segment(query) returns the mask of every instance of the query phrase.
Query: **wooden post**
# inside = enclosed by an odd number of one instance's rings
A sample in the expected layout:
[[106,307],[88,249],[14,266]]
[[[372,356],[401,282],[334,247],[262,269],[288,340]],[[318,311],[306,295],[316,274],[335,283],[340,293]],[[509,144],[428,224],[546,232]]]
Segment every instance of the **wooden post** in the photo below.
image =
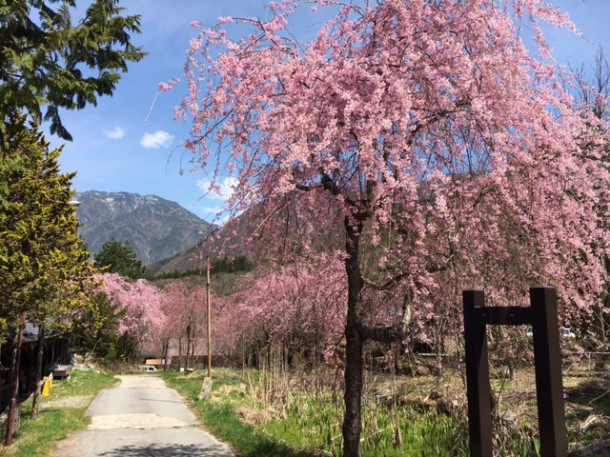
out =
[[466,357],[467,390],[469,431],[469,444],[472,457],[492,457],[492,425],[491,402],[491,391],[489,375],[487,340],[486,336],[486,325],[478,320],[474,310],[484,308],[484,292],[480,290],[465,290],[463,294],[464,322]]
[[211,302],[210,279],[210,261],[208,256],[206,259],[207,279],[206,283],[207,295],[207,327],[208,339],[207,344],[208,366],[208,372],[207,376],[211,379],[212,356],[211,343]]
[[532,324],[535,361],[535,368],[538,414],[542,457],[566,457],[568,448],[566,433],[562,380],[556,293],[554,288],[541,286],[530,289],[530,295],[532,314]]

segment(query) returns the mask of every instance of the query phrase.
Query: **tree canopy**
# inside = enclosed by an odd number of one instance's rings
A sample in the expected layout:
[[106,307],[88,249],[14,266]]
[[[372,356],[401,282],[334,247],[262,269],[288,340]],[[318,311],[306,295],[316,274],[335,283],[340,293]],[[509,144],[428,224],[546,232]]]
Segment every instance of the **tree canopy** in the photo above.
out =
[[6,130],[6,122],[24,112],[39,120],[43,118],[50,121],[50,132],[70,141],[71,135],[61,122],[59,109],[82,109],[88,104],[96,104],[98,96],[112,95],[122,73],[126,72],[128,62],[137,62],[145,56],[141,49],[133,44],[130,35],[140,33],[140,16],[123,16],[118,0],[93,0],[75,24],[72,17],[76,10],[76,0],[54,1],[9,1],[1,0],[0,5],[0,133]]
[[25,124],[25,115],[9,125],[0,139],[5,162],[11,166],[0,168],[4,185],[3,206],[0,212],[0,308],[0,327],[3,335],[8,326],[12,337],[10,399],[5,444],[10,445],[13,438],[19,380],[20,358],[25,322],[33,322],[42,327],[64,328],[69,325],[76,313],[87,305],[84,293],[93,273],[93,268],[78,232],[79,222],[69,202],[72,197],[71,183],[74,173],[60,173],[58,160],[59,150],[49,151],[49,145],[38,131],[38,125],[34,122],[29,129]]
[[123,350],[128,349],[132,352],[124,356],[134,357],[138,355],[138,351],[147,340],[156,337],[166,325],[166,318],[162,308],[164,297],[160,290],[143,279],[129,282],[118,273],[107,273],[97,276],[101,283],[100,292],[104,292],[108,299],[122,310],[118,327],[118,331],[121,336],[125,336],[124,342],[133,341],[135,345],[124,346]]
[[72,197],[71,181],[74,173],[60,173],[58,159],[60,150],[49,151],[48,144],[36,130],[36,124],[31,128],[25,127],[23,117],[21,122],[9,129],[2,145],[2,150],[11,157],[20,156],[20,167],[11,168],[3,177],[7,184],[6,207],[0,213],[0,275],[2,279],[0,286],[0,317],[13,324],[18,321],[17,317],[24,314],[32,321],[39,321],[48,317],[61,317],[73,312],[73,308],[81,304],[83,285],[93,274],[92,265],[78,233],[79,223],[74,210],[68,203]]
[[106,272],[111,273],[117,273],[125,278],[138,279],[145,277],[146,269],[138,258],[134,250],[127,244],[114,240],[108,240],[102,247],[95,257],[96,266]]

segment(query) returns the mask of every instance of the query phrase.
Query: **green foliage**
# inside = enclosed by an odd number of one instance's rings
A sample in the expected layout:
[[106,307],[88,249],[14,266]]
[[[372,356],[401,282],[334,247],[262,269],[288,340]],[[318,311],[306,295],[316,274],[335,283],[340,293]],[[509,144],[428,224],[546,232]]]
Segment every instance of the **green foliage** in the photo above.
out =
[[122,74],[127,71],[127,63],[140,61],[145,54],[131,43],[131,34],[140,32],[140,16],[122,16],[123,8],[118,6],[118,0],[92,0],[83,18],[74,24],[71,15],[76,7],[76,0],[66,0],[59,2],[52,0],[24,0],[18,1],[0,0],[0,135],[6,131],[7,122],[16,119],[23,110],[39,121],[43,118],[42,107],[47,106],[43,119],[51,121],[50,132],[70,141],[71,136],[62,123],[58,108],[81,109],[88,104],[95,105],[99,96],[112,94]]
[[206,422],[210,429],[224,440],[228,441],[240,454],[246,457],[274,457],[278,456],[291,457],[313,457],[317,454],[303,450],[293,449],[281,441],[267,435],[262,431],[240,421],[236,415],[233,407],[228,404],[212,404],[208,402],[206,406],[200,409]]
[[[32,417],[31,410],[32,401],[25,401],[22,405],[22,418],[20,435],[11,448],[4,448],[0,450],[0,456],[22,457],[41,456],[49,455],[53,449],[52,443],[65,438],[73,431],[83,429],[88,425],[89,421],[85,416],[85,408],[64,408],[42,409],[37,417]],[[110,374],[101,372],[75,370],[68,379],[55,382],[50,397],[43,397],[43,403],[62,397],[86,395],[95,395],[102,389],[111,387],[117,383],[117,379]]]
[[0,151],[0,210],[6,210],[8,207],[7,197],[10,191],[9,184],[10,177],[15,175],[23,171],[23,166],[20,157],[16,157],[4,153],[4,151]]
[[[201,378],[192,376],[188,378],[174,371],[167,371],[161,373],[169,386],[176,389],[189,399],[202,416],[207,428],[221,439],[229,443],[242,457],[313,457],[318,454],[304,450],[294,450],[281,441],[269,436],[261,430],[240,421],[235,412],[235,407],[229,402],[218,403],[204,400],[200,401],[196,400],[197,396],[201,387]],[[227,378],[223,377],[214,377],[213,386],[213,391],[233,383],[234,379],[231,375]]]
[[104,359],[110,361],[117,359],[120,354],[120,345],[118,328],[121,320],[126,315],[126,310],[122,309],[118,304],[109,299],[105,293],[98,290],[93,290],[90,295],[90,306],[84,310],[79,319],[74,323],[72,335],[79,352],[92,354],[99,359]]
[[67,322],[77,309],[83,305],[84,285],[90,278],[93,271],[88,252],[84,251],[82,241],[77,233],[79,225],[74,209],[68,203],[72,197],[71,183],[74,173],[60,173],[58,161],[60,150],[49,151],[48,144],[34,125],[29,130],[23,117],[14,124],[9,125],[2,140],[2,149],[4,156],[12,165],[3,169],[3,176],[7,191],[5,195],[4,206],[0,213],[0,318],[12,324],[27,317],[30,321],[39,322],[50,319],[57,327]]
[[[319,449],[337,456],[342,456],[341,424],[343,413],[343,407],[339,399],[327,394],[314,394],[293,391],[287,396],[292,399],[288,407],[282,409],[281,419],[275,419],[257,427],[243,423],[237,416],[235,410],[244,408],[253,410],[258,406],[238,385],[244,382],[235,372],[215,369],[212,399],[199,401],[197,395],[201,386],[201,378],[193,375],[185,376],[172,370],[162,374],[167,383],[181,392],[201,413],[207,428],[230,444],[244,456],[305,456],[321,455]],[[422,411],[409,407],[395,407],[372,400],[364,402],[364,431],[362,439],[363,457],[435,456],[462,457],[468,456],[466,424],[433,411]],[[214,392],[224,392],[214,397]]]
[[114,351],[107,356],[106,360],[110,362],[114,362],[119,360],[123,361],[134,362],[141,358],[139,341],[137,336],[131,333],[127,332],[117,336]]
[[78,370],[74,369],[68,378],[60,381],[54,381],[51,396],[43,398],[43,403],[46,401],[52,401],[53,399],[74,396],[81,396],[94,395],[103,389],[112,387],[118,384],[119,380],[111,374],[103,371],[93,370]]
[[[464,423],[458,423],[449,417],[430,411],[418,411],[410,407],[398,407],[365,401],[363,415],[362,451],[365,457],[382,456],[386,457],[413,456],[443,456],[448,457],[467,456],[467,434]],[[296,395],[285,413],[285,418],[272,421],[262,427],[264,431],[275,438],[284,440],[293,446],[315,449],[323,449],[337,456],[342,455],[343,441],[341,431],[341,425],[343,417],[343,407],[336,397],[302,393]]]
[[128,245],[116,240],[110,240],[105,243],[95,257],[96,265],[98,267],[106,272],[117,273],[124,277],[135,279],[145,278],[146,274],[146,270],[142,263],[138,258],[134,250]]
[[14,447],[4,449],[0,456],[23,457],[30,457],[35,456],[40,457],[49,455],[52,450],[50,443],[67,438],[70,433],[76,430],[81,430],[86,428],[89,422],[84,414],[86,409],[51,409],[53,410],[43,411],[36,417],[32,417],[29,413],[22,414],[22,422],[20,435],[14,443]]
[[223,259],[217,259],[212,262],[211,271],[215,273],[223,273],[246,272],[251,271],[255,268],[255,264],[251,261],[245,256],[238,256],[230,260],[226,255]]
[[89,305],[81,314],[79,319],[75,321],[71,332],[75,345],[79,352],[92,354],[96,359],[104,362],[108,368],[117,362],[134,361],[138,359],[140,354],[137,336],[128,333],[120,334],[119,329],[120,323],[127,314],[127,310],[123,308],[116,302],[108,298],[107,294],[97,289],[90,291]]

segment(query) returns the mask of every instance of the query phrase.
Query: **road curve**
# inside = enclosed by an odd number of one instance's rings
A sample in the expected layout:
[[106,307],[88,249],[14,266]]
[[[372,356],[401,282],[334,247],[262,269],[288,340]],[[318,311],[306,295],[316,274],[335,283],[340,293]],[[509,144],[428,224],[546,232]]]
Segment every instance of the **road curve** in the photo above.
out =
[[210,434],[202,430],[198,419],[187,407],[184,401],[176,391],[167,387],[161,379],[153,375],[139,375],[135,376],[118,376],[122,383],[116,388],[102,390],[88,408],[86,415],[91,417],[91,423],[87,429],[73,433],[66,439],[60,442],[50,457],[235,457],[227,445],[220,442]]

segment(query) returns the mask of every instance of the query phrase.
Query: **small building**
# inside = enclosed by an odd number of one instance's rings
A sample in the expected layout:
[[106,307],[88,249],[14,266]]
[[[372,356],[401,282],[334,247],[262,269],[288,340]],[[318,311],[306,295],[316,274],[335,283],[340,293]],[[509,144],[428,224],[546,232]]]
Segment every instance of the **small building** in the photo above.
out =
[[[36,362],[39,334],[39,327],[27,322],[24,330],[20,366],[19,399],[23,400],[30,396],[36,388],[37,383],[36,374]],[[45,337],[43,350],[42,371],[43,376],[49,375],[56,364],[68,364],[70,360],[68,348],[68,339],[63,335],[56,333]],[[12,335],[5,335],[6,343],[0,345],[0,411],[4,411],[10,402],[10,368],[12,353]]]

